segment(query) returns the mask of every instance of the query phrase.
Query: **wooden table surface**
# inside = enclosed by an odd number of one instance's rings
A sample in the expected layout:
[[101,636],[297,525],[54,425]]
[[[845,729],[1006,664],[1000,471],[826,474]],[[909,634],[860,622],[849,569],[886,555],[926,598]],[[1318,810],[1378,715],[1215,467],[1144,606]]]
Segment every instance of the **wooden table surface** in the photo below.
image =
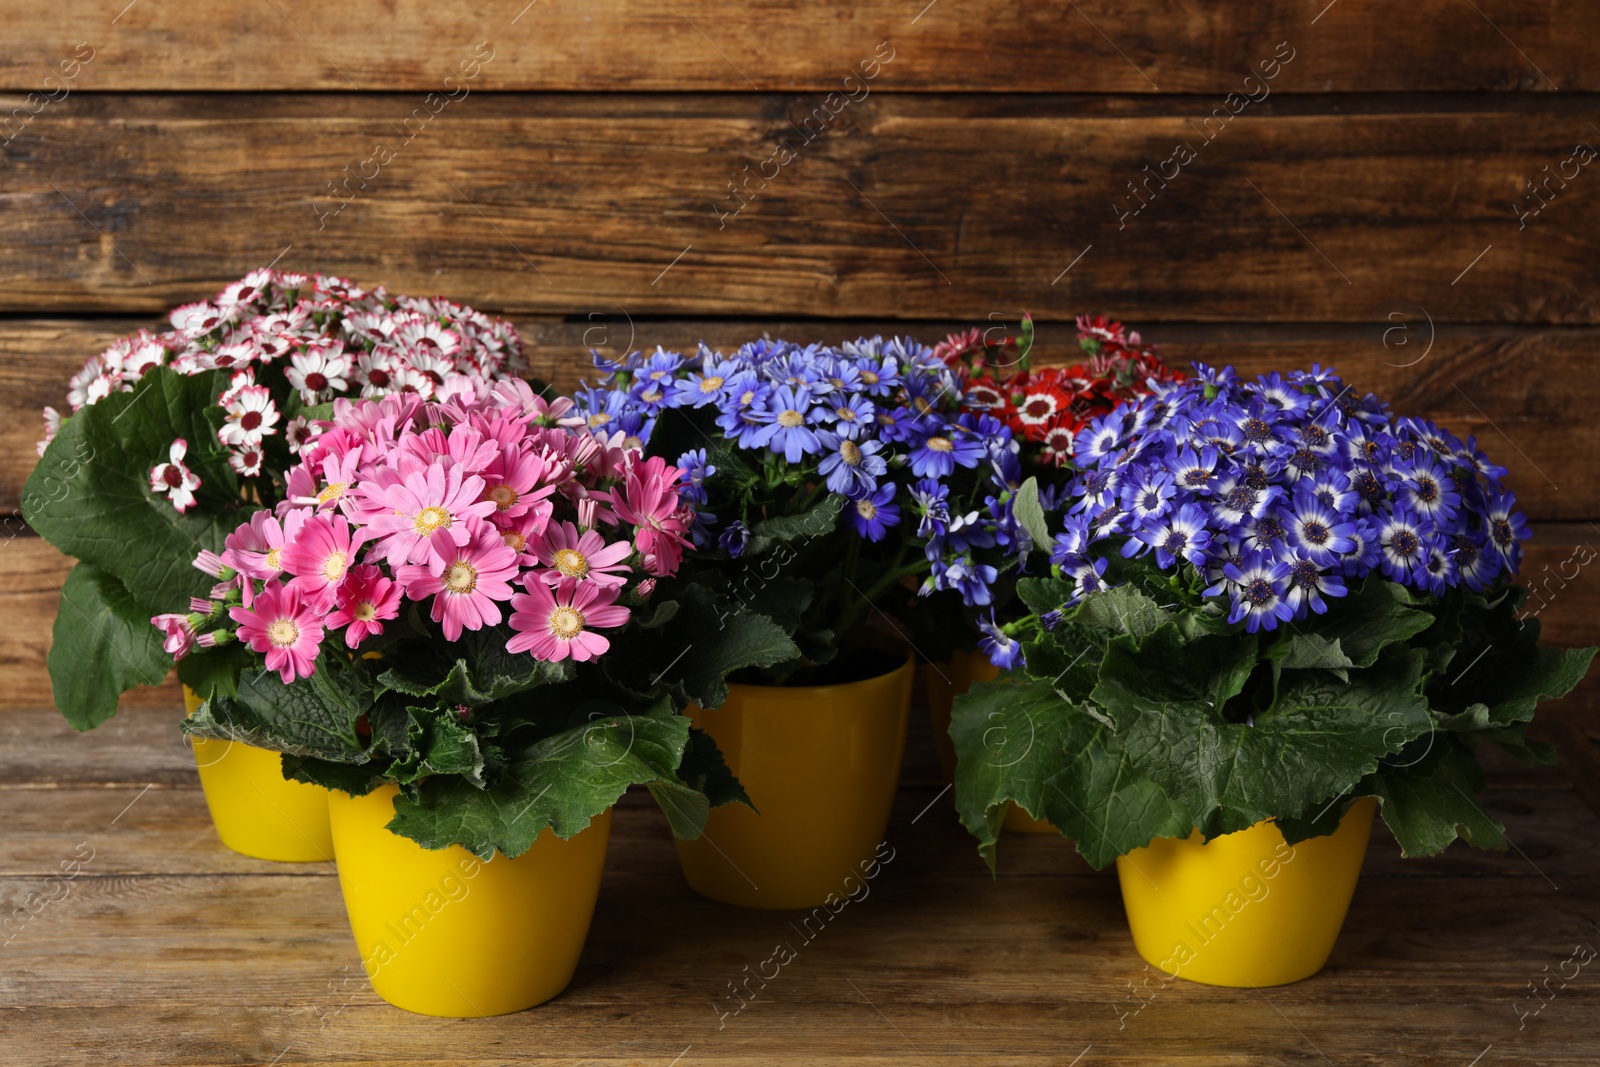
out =
[[[915,715],[903,786],[887,837],[897,853],[864,897],[803,944],[784,913],[737,910],[695,897],[682,882],[664,820],[645,796],[628,796],[616,812],[608,866],[587,947],[571,987],[547,1005],[509,1017],[461,1021],[418,1017],[385,1004],[365,985],[332,864],[281,865],[235,856],[217,841],[177,723],[178,706],[137,706],[88,736],[75,736],[49,707],[0,715],[0,916],[35,892],[55,897],[0,947],[0,1061],[10,1067],[127,1064],[679,1064],[1082,1064],[1595,1064],[1600,1058],[1600,969],[1584,968],[1533,1016],[1529,983],[1568,970],[1576,944],[1600,945],[1600,823],[1593,689],[1555,708],[1545,732],[1563,746],[1563,766],[1531,772],[1497,764],[1483,806],[1507,825],[1514,850],[1498,855],[1457,846],[1437,859],[1404,861],[1380,822],[1343,935],[1327,970],[1305,983],[1266,990],[1227,990],[1176,981],[1142,1002],[1130,990],[1147,975],[1129,940],[1114,874],[1092,872],[1062,839],[1011,835],[1001,845],[1001,877],[991,879],[936,779],[925,715]],[[788,940],[799,956],[735,1016],[728,988]],[[66,890],[44,888],[45,876],[93,852]]]

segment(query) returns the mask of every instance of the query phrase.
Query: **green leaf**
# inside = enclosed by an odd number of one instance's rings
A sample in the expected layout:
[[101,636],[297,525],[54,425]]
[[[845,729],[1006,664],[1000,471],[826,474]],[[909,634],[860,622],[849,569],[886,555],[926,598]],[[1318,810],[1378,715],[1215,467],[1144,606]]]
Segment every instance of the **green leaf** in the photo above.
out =
[[386,778],[402,785],[414,783],[433,775],[455,775],[480,788],[485,785],[485,758],[476,733],[465,724],[460,716],[451,708],[407,706],[405,749],[389,768]]
[[1126,635],[1137,641],[1141,641],[1162,626],[1174,623],[1174,618],[1153,599],[1130,584],[1124,584],[1085,596],[1075,609],[1067,614],[1067,621]]
[[150,622],[151,612],[141,607],[114,576],[91,564],[78,563],[64,581],[48,661],[55,704],[75,730],[88,730],[116,714],[119,694],[140,685],[159,685],[172,665],[172,659],[163,649],[161,633]]
[[376,762],[357,764],[339,762],[285,753],[282,757],[282,774],[286,779],[317,785],[356,796],[365,796],[387,780],[384,764]]
[[1014,498],[1013,513],[1017,521],[1029,534],[1035,549],[1048,551],[1053,539],[1039,499],[1038,478],[1029,476],[1019,487]]
[[1329,600],[1329,611],[1323,615],[1314,615],[1297,626],[1302,633],[1315,635],[1327,642],[1337,641],[1343,654],[1352,666],[1368,667],[1375,663],[1382,649],[1429,629],[1435,618],[1427,611],[1414,606],[1417,602],[1405,588],[1373,574],[1357,587],[1352,587],[1347,597]]
[[755,809],[743,786],[731,772],[714,740],[706,732],[692,727],[677,776],[683,783],[704,795],[711,807],[738,802]]
[[1046,681],[1025,679],[1013,674],[976,686],[955,700],[950,733],[957,752],[956,805],[963,823],[979,840],[980,851],[991,865],[1007,805],[1013,802],[1034,817],[1047,819],[1075,842],[1087,861],[1098,868],[1157,837],[1187,836],[1191,828],[1184,811],[1147,777],[1134,768],[1109,728],[1063,700]]
[[1108,651],[1092,699],[1109,713],[1134,764],[1182,804],[1208,839],[1277,817],[1298,818],[1343,794],[1378,766],[1379,760],[1432,729],[1426,702],[1420,694],[1423,654],[1391,655],[1369,670],[1353,672],[1347,684],[1325,671],[1287,671],[1271,706],[1254,712],[1253,723],[1233,721],[1225,713],[1229,701],[1242,691],[1256,656],[1254,641],[1209,637],[1185,644],[1173,629],[1162,629],[1137,648],[1126,637],[1115,640]]
[[288,753],[337,761],[364,762],[368,757],[357,730],[357,721],[371,709],[371,691],[355,670],[327,652],[318,660],[316,673],[285,686],[275,673],[260,669],[243,673],[236,697],[215,693],[184,724],[184,731],[201,736],[235,740]]
[[1458,837],[1478,847],[1505,849],[1504,827],[1485,813],[1474,798],[1485,785],[1475,754],[1466,745],[1451,735],[1441,734],[1432,739],[1435,743],[1423,758],[1405,767],[1384,767],[1368,776],[1355,791],[1357,795],[1375,795],[1382,803],[1382,816],[1401,846],[1402,855],[1409,857],[1438,854]]
[[440,650],[455,654],[454,660],[435,655],[399,659],[376,679],[381,687],[415,697],[436,697],[441,704],[476,707],[542,686],[564,682],[573,676],[573,665],[568,662],[545,662],[525,653],[507,652],[506,644],[514,634],[504,623],[474,631],[464,631],[459,640],[450,643],[434,642]]
[[[185,611],[192,596],[205,594],[214,580],[191,566],[200,549],[221,550],[225,536],[234,530],[242,507],[236,478],[216,437],[207,413],[227,379],[220,371],[190,377],[160,367],[146,375],[131,393],[116,393],[68,418],[29,478],[21,500],[26,521],[59,550],[116,576],[137,603],[163,611]],[[148,471],[167,460],[170,445],[176,437],[188,440],[187,466],[202,479],[199,505],[180,515],[166,497],[151,492]]]
[[808,510],[797,515],[778,515],[755,522],[751,528],[752,537],[769,539],[774,542],[785,543],[798,539],[808,540],[826,535],[836,528],[846,500],[843,496],[830,492]]
[[727,695],[726,674],[748,667],[766,667],[796,658],[800,650],[778,623],[737,603],[715,598],[707,589],[696,585],[684,589],[678,625],[664,630],[647,660],[628,659],[630,672],[680,691],[688,700],[707,708],[720,707]]
[[1301,633],[1288,631],[1267,650],[1267,655],[1282,669],[1326,669],[1334,672],[1343,680],[1347,679],[1346,669],[1357,666],[1344,652],[1340,640],[1317,633]]
[[[441,776],[421,781],[415,799],[402,794],[396,801],[396,815],[387,828],[433,850],[458,843],[487,860],[496,850],[512,858],[528,850],[547,825],[561,838],[572,838],[615,802],[631,784],[679,787],[676,774],[688,737],[689,721],[681,715],[659,716],[617,716],[586,723],[540,739],[512,757],[497,782],[481,790],[460,778]],[[695,813],[679,811],[674,822],[693,823]],[[667,790],[676,802],[686,800],[674,789]]]
[[199,696],[202,701],[208,699],[214,692],[229,696],[236,696],[240,675],[257,662],[255,655],[247,646],[236,640],[211,649],[197,648],[177,664],[177,673],[181,682]]

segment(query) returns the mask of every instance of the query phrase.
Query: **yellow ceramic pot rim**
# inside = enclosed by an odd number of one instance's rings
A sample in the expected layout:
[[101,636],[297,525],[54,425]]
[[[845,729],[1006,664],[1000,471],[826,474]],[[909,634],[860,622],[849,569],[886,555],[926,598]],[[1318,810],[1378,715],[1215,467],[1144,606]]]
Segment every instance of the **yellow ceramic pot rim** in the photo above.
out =
[[913,652],[908,648],[894,649],[876,648],[884,653],[901,657],[899,665],[889,670],[854,682],[811,686],[796,686],[766,685],[755,683],[727,682],[730,691],[767,692],[786,692],[803,693],[821,699],[836,697],[849,700],[852,694],[876,683],[913,663]]

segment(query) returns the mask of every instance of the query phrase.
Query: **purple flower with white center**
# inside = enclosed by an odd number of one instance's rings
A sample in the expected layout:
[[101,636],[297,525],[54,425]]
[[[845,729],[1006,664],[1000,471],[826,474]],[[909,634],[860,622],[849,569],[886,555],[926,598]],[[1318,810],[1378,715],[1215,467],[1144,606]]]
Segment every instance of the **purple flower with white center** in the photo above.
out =
[[1287,589],[1290,573],[1289,565],[1275,559],[1269,553],[1257,551],[1247,556],[1243,564],[1238,566],[1230,564],[1225,567],[1225,574],[1235,587],[1229,619],[1230,624],[1245,620],[1247,632],[1254,633],[1261,629],[1275,630],[1280,622],[1290,620],[1295,613],[1287,598]]
[[1431,545],[1421,567],[1416,570],[1416,580],[1435,595],[1442,595],[1447,588],[1460,580],[1457,566],[1451,555],[1437,545]]
[[1378,542],[1382,550],[1382,570],[1393,580],[1402,584],[1409,584],[1415,579],[1416,573],[1423,563],[1431,546],[1419,519],[1402,508],[1378,520]]
[[1054,565],[1063,566],[1080,561],[1088,549],[1091,539],[1089,520],[1085,515],[1068,515],[1065,521],[1063,532],[1056,535],[1051,551],[1050,562]]
[[1495,553],[1490,551],[1483,541],[1467,533],[1453,534],[1449,544],[1449,550],[1461,579],[1470,590],[1481,591],[1487,587],[1501,569],[1501,562]]
[[1275,405],[1282,412],[1291,415],[1304,411],[1310,403],[1310,399],[1306,393],[1286,382],[1280,373],[1273,372],[1258,379],[1258,395]]
[[1438,522],[1453,518],[1460,503],[1461,498],[1445,471],[1436,465],[1428,457],[1419,457],[1401,472],[1401,482],[1397,500],[1418,515]]
[[1263,488],[1252,488],[1241,474],[1231,474],[1219,478],[1214,486],[1213,509],[1223,525],[1231,528],[1247,525],[1267,515],[1283,494],[1283,490],[1277,486],[1267,486]]
[[1354,578],[1363,576],[1378,568],[1382,559],[1382,550],[1370,520],[1363,518],[1355,520],[1353,532],[1349,535],[1353,546],[1341,559],[1341,572],[1345,577]]
[[1073,494],[1076,499],[1072,506],[1072,511],[1086,511],[1097,507],[1103,508],[1117,500],[1122,481],[1120,472],[1115,467],[1104,467],[1085,471],[1073,486]]
[[1021,666],[1024,662],[1022,643],[1007,635],[996,623],[991,609],[989,616],[978,620],[978,628],[982,636],[979,641],[979,647],[988,657],[993,664],[1002,670],[1011,670]]
[[1355,524],[1344,519],[1317,499],[1307,486],[1297,493],[1291,506],[1286,510],[1287,544],[1313,560],[1320,566],[1331,566],[1341,556],[1355,547],[1351,536],[1355,531]]
[[1347,589],[1341,577],[1332,571],[1324,570],[1321,563],[1297,548],[1284,561],[1290,571],[1286,595],[1289,604],[1297,615],[1301,612],[1302,604],[1308,606],[1313,613],[1321,614],[1327,612],[1327,606],[1321,596],[1344,597],[1347,593]]
[[1521,513],[1513,511],[1514,499],[1511,494],[1497,491],[1488,498],[1487,517],[1487,528],[1489,543],[1498,554],[1514,567],[1522,556],[1519,541],[1527,539],[1529,531],[1525,518]]
[[897,488],[891,483],[880,486],[871,494],[850,502],[845,506],[854,528],[859,535],[873,542],[881,541],[887,534],[888,529],[897,525],[900,520],[900,507],[893,502]]
[[920,517],[917,536],[930,540],[945,533],[950,519],[948,503],[948,488],[942,483],[934,479],[924,479],[914,484],[911,488],[914,510]]
[[1179,558],[1197,566],[1204,564],[1212,536],[1206,524],[1206,516],[1203,510],[1195,504],[1186,504],[1175,513],[1147,525],[1138,531],[1136,538],[1129,540],[1123,549],[1124,556],[1131,556],[1141,545],[1154,549],[1158,567],[1165,569],[1172,567]]
[[1091,421],[1075,440],[1074,461],[1079,467],[1089,467],[1116,452],[1121,442],[1119,430],[1121,419],[1118,413],[1114,412]]
[[1162,516],[1168,509],[1175,492],[1171,474],[1162,469],[1143,472],[1136,480],[1129,480],[1123,485],[1121,499],[1124,510],[1130,514],[1135,522],[1142,523],[1149,519]]
[[1210,491],[1215,475],[1219,454],[1217,449],[1208,445],[1202,446],[1198,451],[1186,443],[1169,462],[1167,466],[1179,488],[1190,493],[1202,494]]
[[1351,487],[1350,479],[1346,472],[1336,467],[1328,467],[1317,473],[1310,481],[1308,489],[1320,503],[1334,512],[1343,515],[1355,514],[1360,497]]
[[750,532],[745,523],[739,520],[734,520],[723,531],[718,539],[719,546],[729,553],[730,557],[737,558],[743,554],[749,540]]
[[998,578],[997,568],[975,561],[971,556],[960,556],[948,562],[941,560],[932,562],[930,576],[918,592],[924,595],[935,590],[956,589],[967,605],[986,606],[992,602],[991,584]]
[[1063,573],[1074,581],[1073,601],[1081,600],[1084,596],[1108,588],[1103,578],[1110,562],[1107,558],[1102,557],[1090,562],[1086,560],[1068,569]]

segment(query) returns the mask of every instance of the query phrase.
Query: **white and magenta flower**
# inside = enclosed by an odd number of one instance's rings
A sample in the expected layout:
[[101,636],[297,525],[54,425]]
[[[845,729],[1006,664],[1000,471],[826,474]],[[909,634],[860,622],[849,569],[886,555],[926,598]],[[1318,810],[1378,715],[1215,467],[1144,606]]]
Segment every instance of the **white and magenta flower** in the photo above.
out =
[[173,506],[180,514],[196,504],[195,490],[203,483],[184,463],[187,451],[186,439],[174,439],[169,449],[169,461],[152,468],[150,472],[150,485],[153,492],[166,495]]
[[217,434],[224,445],[238,447],[259,445],[264,437],[275,433],[279,415],[268,388],[261,385],[244,385],[225,404],[225,422]]

